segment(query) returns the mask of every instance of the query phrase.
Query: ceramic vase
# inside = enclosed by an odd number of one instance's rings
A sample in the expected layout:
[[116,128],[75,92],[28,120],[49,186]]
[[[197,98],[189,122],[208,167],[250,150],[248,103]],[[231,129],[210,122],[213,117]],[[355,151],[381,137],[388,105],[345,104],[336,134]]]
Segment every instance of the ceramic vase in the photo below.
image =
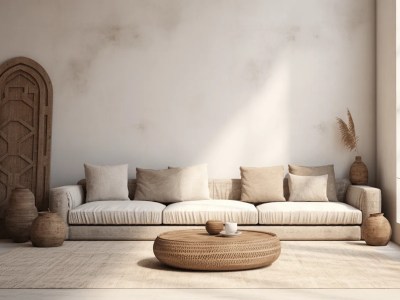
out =
[[220,233],[224,228],[224,225],[222,221],[214,220],[210,220],[206,222],[206,228],[207,232],[211,235],[216,235]]
[[65,240],[67,227],[65,223],[57,213],[53,212],[39,212],[39,215],[34,221],[31,228],[31,237],[32,245],[36,247],[54,247],[61,246]]
[[30,237],[30,229],[33,221],[38,215],[37,209],[35,205],[35,198],[33,194],[29,189],[25,188],[17,188],[12,191],[9,201],[9,205],[6,211],[5,219],[5,223],[7,232],[14,242],[20,243],[28,241]]
[[370,215],[362,225],[362,229],[363,237],[366,243],[367,244],[373,246],[383,246],[387,245],[390,240],[392,232],[391,227],[389,221],[385,218],[383,213],[376,213]]
[[355,185],[367,185],[368,183],[368,169],[364,162],[362,160],[361,156],[356,156],[355,160],[352,165],[350,169],[349,178],[352,184]]

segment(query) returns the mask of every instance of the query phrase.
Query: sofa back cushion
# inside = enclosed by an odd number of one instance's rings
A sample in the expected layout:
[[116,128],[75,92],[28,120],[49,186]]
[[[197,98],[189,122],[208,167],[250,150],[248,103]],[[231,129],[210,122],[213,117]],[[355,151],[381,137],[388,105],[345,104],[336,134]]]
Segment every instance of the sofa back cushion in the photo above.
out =
[[[210,199],[220,199],[241,200],[241,179],[210,179],[208,183],[209,189],[209,195]],[[348,186],[352,183],[347,179],[336,179],[337,195],[338,201],[344,202]],[[129,199],[134,199],[136,188],[136,179],[128,179]],[[289,197],[288,178],[284,178],[283,183],[284,191],[284,195],[287,201]],[[86,179],[82,179],[78,181],[78,185],[82,185],[84,192],[86,192]]]
[[232,200],[241,200],[241,179],[213,179],[209,181],[210,197],[211,199]]

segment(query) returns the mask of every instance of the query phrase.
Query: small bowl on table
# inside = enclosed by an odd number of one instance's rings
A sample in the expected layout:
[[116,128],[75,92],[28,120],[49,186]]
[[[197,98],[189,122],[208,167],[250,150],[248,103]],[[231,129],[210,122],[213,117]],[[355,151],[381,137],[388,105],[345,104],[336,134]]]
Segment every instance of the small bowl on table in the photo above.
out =
[[222,221],[216,220],[208,220],[206,223],[206,228],[207,232],[211,235],[218,235],[224,229],[224,225]]

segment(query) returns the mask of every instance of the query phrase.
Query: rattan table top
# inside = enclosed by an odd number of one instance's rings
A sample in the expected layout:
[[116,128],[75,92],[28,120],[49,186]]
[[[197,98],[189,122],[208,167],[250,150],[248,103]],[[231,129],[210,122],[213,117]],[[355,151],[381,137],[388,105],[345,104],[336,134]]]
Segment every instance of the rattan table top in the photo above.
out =
[[159,235],[158,238],[165,240],[179,242],[191,242],[195,243],[202,242],[200,243],[208,242],[206,243],[227,244],[249,242],[256,242],[261,240],[270,239],[276,239],[276,234],[268,232],[261,231],[257,231],[243,230],[240,235],[227,237],[216,235],[212,235],[208,234],[206,230],[198,229],[191,229],[189,230],[179,230],[166,232]]

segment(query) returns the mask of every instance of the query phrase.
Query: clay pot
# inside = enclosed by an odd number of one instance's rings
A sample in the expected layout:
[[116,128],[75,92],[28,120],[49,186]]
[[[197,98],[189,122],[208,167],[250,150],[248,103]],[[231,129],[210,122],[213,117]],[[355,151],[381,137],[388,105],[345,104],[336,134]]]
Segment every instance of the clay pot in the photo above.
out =
[[31,237],[32,245],[36,247],[54,247],[61,246],[65,240],[67,227],[63,220],[57,213],[51,212],[39,212],[39,215],[34,221],[31,228]]
[[376,246],[383,246],[387,245],[391,238],[392,230],[389,221],[385,218],[383,213],[376,213],[370,215],[362,225],[362,229],[363,237],[367,245]]
[[349,178],[352,184],[355,185],[367,185],[368,183],[368,169],[364,162],[362,161],[361,156],[356,156],[355,160],[352,165],[350,169]]
[[224,225],[222,221],[212,220],[210,220],[206,222],[206,228],[207,232],[211,235],[216,235],[220,233],[224,228]]
[[14,242],[20,243],[28,241],[30,237],[30,229],[33,221],[38,215],[37,209],[35,205],[35,198],[33,194],[29,189],[25,188],[17,188],[12,191],[9,201],[9,205],[6,211],[5,220],[6,229],[9,235]]

